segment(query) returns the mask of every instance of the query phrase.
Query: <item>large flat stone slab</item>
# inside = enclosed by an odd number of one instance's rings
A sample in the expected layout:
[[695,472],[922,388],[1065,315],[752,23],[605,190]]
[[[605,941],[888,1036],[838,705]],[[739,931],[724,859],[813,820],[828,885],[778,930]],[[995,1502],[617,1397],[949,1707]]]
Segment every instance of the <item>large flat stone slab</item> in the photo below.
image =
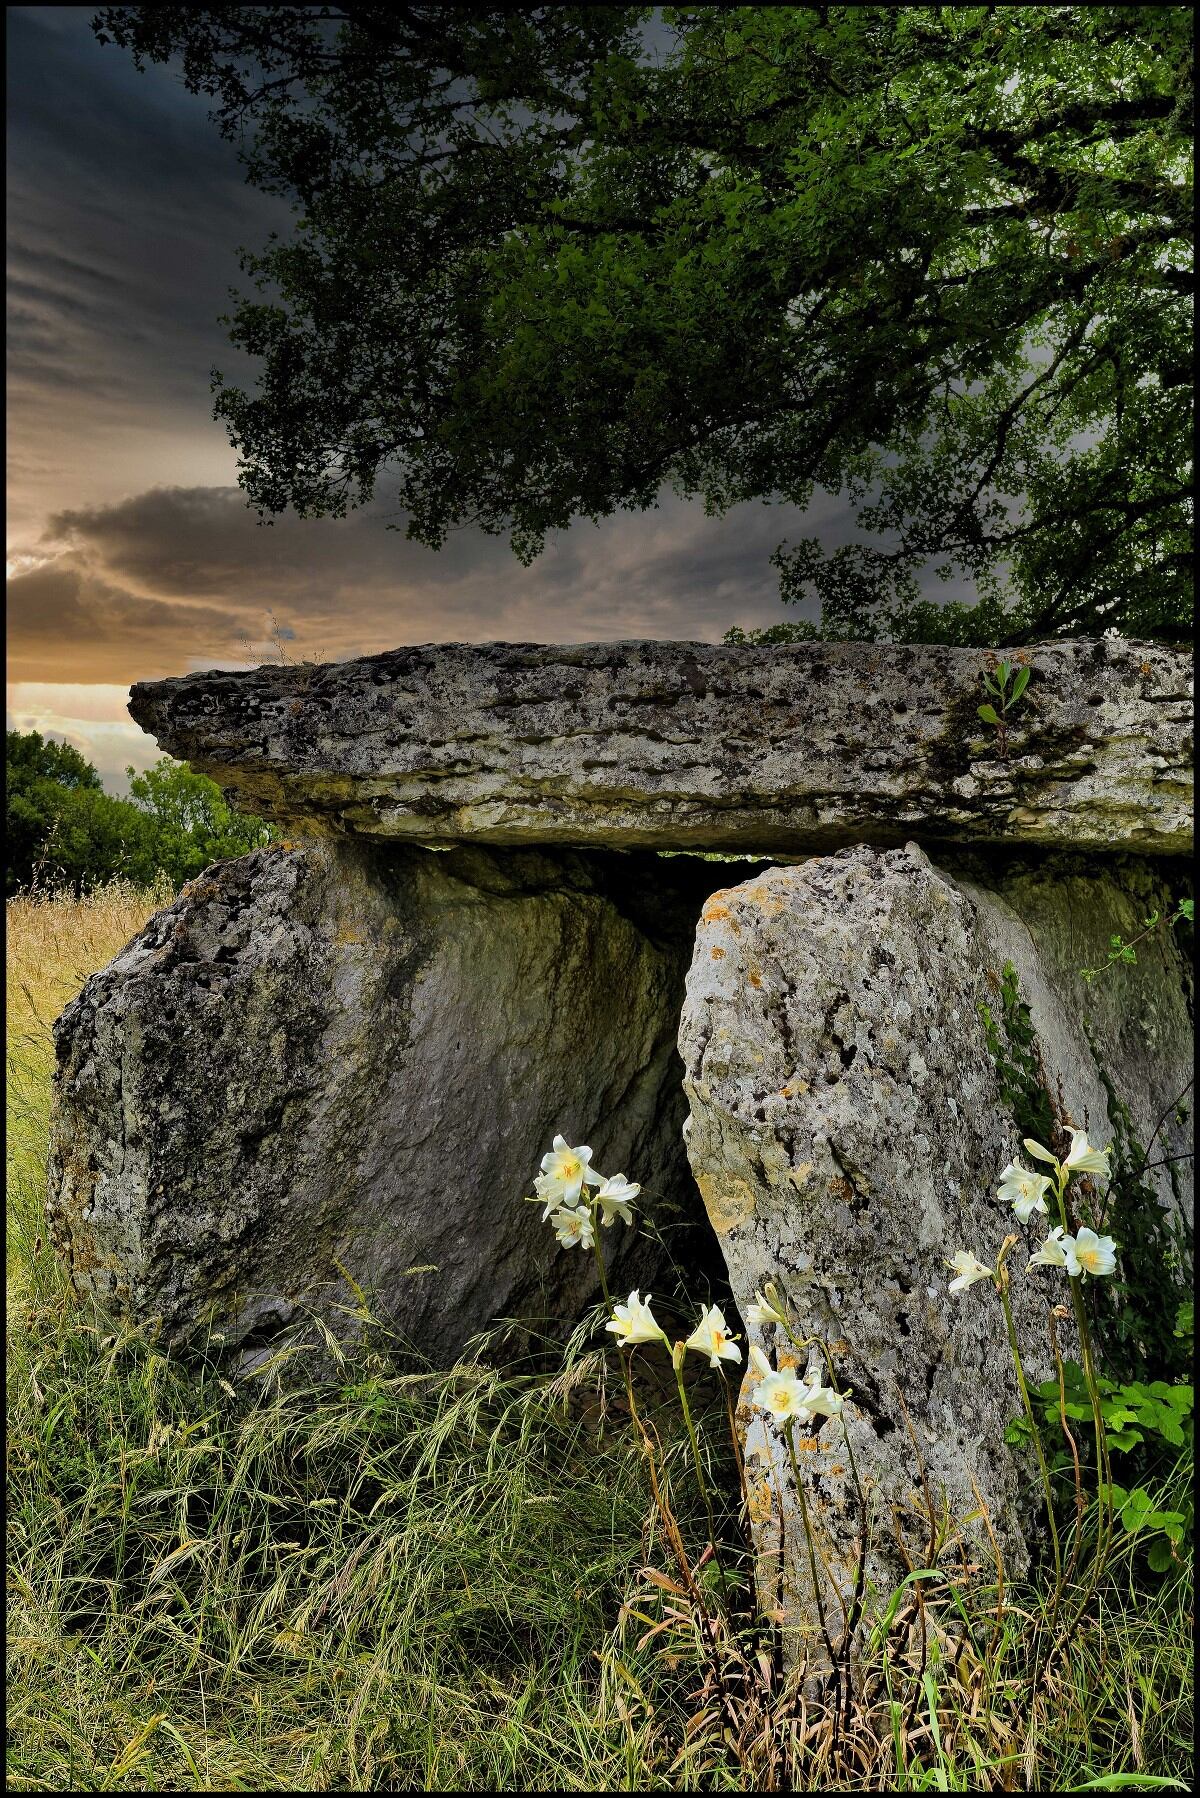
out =
[[[500,1318],[574,1319],[597,1285],[592,1256],[559,1248],[538,1207],[522,1201],[556,1130],[594,1147],[596,1167],[642,1181],[644,1213],[687,1259],[709,1242],[680,1140],[684,1108],[675,1038],[695,918],[714,878],[710,864],[637,856],[547,855],[328,843],[262,852],[212,867],[89,982],[58,1022],[48,1219],[78,1292],[146,1322],[160,1317],[165,1342],[180,1349],[214,1328],[249,1353],[288,1339],[314,1310],[341,1339],[356,1334],[356,1282],[377,1313],[436,1364],[449,1365],[468,1338]],[[618,1281],[643,1281],[664,1264],[660,1245],[619,1225],[600,1236]],[[705,1238],[698,1249],[685,1228],[691,1216]]]
[[1102,640],[1052,643],[1023,652],[1033,673],[1004,738],[978,718],[981,673],[995,658],[980,650],[864,643],[737,647],[649,641],[566,646],[426,644],[346,663],[197,674],[133,687],[130,712],[168,751],[214,777],[242,804],[273,819],[348,834],[447,845],[467,838],[494,845],[555,844],[792,854],[863,841],[886,846],[916,839],[1184,853],[1191,847],[1192,679],[1189,655],[1159,645]]

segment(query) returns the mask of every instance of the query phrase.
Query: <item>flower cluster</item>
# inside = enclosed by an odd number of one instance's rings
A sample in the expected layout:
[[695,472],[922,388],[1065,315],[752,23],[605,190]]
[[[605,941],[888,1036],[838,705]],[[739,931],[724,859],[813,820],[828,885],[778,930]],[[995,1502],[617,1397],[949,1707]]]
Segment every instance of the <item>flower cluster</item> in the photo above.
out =
[[597,1213],[606,1229],[619,1217],[627,1224],[633,1223],[632,1200],[640,1193],[640,1185],[628,1182],[622,1172],[607,1178],[591,1167],[592,1149],[586,1145],[572,1147],[562,1135],[554,1136],[552,1149],[542,1158],[540,1174],[534,1179],[535,1202],[544,1202],[543,1220],[551,1222],[561,1246],[591,1249],[594,1243]]
[[[573,1146],[560,1133],[542,1159],[533,1201],[544,1204],[543,1220],[551,1223],[561,1246],[596,1250],[596,1223],[608,1228],[618,1216],[630,1224],[640,1185],[627,1181],[623,1173],[607,1178],[591,1166],[592,1149],[586,1145]],[[614,1304],[606,1328],[624,1349],[658,1343],[670,1352],[678,1381],[687,1351],[703,1355],[713,1369],[742,1362],[742,1350],[719,1305],[706,1305],[691,1333],[673,1344],[653,1313],[651,1294],[633,1290],[625,1301]],[[816,1380],[801,1381],[792,1367],[775,1369],[761,1349],[753,1345],[749,1355],[757,1379],[751,1390],[752,1401],[781,1424],[809,1424],[816,1415],[833,1416],[842,1412],[842,1395]],[[791,1337],[792,1329],[777,1289],[769,1281],[745,1310],[749,1324],[779,1326]]]
[[[1048,1192],[1055,1199],[1063,1222],[1052,1229],[1030,1259],[1028,1268],[1047,1267],[1065,1270],[1070,1277],[1103,1277],[1115,1272],[1117,1243],[1109,1236],[1102,1236],[1085,1226],[1072,1235],[1067,1232],[1064,1196],[1069,1179],[1075,1174],[1109,1175],[1108,1151],[1090,1145],[1085,1131],[1072,1128],[1070,1148],[1061,1160],[1033,1138],[1024,1139],[1023,1147],[1030,1158],[1052,1167],[1052,1175],[1041,1174],[1012,1161],[1003,1169],[997,1191],[997,1199],[1010,1204],[1019,1223],[1026,1224],[1035,1213],[1049,1215]],[[981,1279],[996,1278],[993,1269],[982,1263],[970,1250],[959,1250],[947,1264],[956,1276],[949,1282],[949,1292],[960,1293]]]
[[[659,1342],[670,1350],[670,1341],[652,1313],[650,1293],[644,1301],[636,1288],[624,1303],[617,1303],[606,1329],[617,1336],[621,1346],[632,1347],[642,1343]],[[741,1352],[719,1306],[711,1305],[703,1309],[698,1325],[680,1346],[707,1356],[712,1367],[717,1368],[722,1361],[741,1362]]]

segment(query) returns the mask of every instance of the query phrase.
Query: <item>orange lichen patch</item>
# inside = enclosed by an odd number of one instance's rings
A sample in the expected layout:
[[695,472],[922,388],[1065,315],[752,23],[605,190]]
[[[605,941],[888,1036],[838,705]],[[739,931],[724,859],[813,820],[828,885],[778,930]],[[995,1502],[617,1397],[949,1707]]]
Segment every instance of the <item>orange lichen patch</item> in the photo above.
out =
[[743,902],[754,905],[766,915],[771,916],[777,915],[785,909],[786,902],[781,895],[762,883],[757,883],[741,890],[740,896]]
[[765,1523],[772,1518],[774,1510],[772,1489],[769,1481],[765,1479],[749,1482],[747,1494],[747,1509],[751,1523],[757,1524]]
[[712,1175],[701,1173],[696,1176],[712,1226],[719,1234],[731,1231],[749,1220],[755,1214],[756,1196],[753,1187],[746,1181],[727,1177],[719,1185]]
[[703,922],[709,922],[722,921],[729,918],[730,914],[728,905],[724,903],[728,893],[723,890],[712,895],[703,908],[701,916]]
[[786,1083],[780,1090],[780,1096],[787,1098],[803,1094],[809,1091],[808,1083],[798,1078],[794,1078]]
[[848,1202],[854,1198],[854,1190],[848,1179],[843,1176],[837,1176],[828,1183],[828,1190],[831,1194]]
[[785,1349],[780,1348],[777,1355],[777,1363],[780,1370],[795,1369],[799,1364],[796,1355]]
[[761,989],[763,983],[760,971],[756,967],[752,966],[747,971],[746,977],[750,985],[757,989]]
[[714,946],[711,950],[711,958],[715,960],[722,959],[726,956],[726,951],[722,948],[718,946]]
[[795,1439],[795,1448],[799,1451],[811,1452],[816,1450],[819,1445],[816,1439],[811,1437],[799,1437]]

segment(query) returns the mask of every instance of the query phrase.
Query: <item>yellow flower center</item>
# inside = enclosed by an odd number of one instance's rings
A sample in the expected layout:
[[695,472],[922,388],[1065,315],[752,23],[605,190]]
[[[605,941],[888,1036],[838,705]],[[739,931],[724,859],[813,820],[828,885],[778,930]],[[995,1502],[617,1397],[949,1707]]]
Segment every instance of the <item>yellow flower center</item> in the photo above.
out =
[[1090,1272],[1094,1273],[1099,1262],[1099,1252],[1091,1247],[1085,1247],[1081,1250],[1077,1248],[1077,1257],[1081,1264]]

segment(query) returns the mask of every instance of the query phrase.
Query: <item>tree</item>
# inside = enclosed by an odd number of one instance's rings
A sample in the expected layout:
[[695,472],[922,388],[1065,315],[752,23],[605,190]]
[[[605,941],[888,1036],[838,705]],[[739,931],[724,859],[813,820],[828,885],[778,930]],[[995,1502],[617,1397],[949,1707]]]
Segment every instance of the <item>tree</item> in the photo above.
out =
[[[215,376],[216,406],[239,453],[242,486],[261,513],[344,514],[390,470],[413,537],[433,546],[464,520],[510,536],[525,559],[570,520],[652,505],[665,483],[719,511],[746,498],[807,506],[817,488],[845,493],[867,538],[825,555],[813,537],[779,549],[783,597],[820,601],[826,634],[1014,642],[1104,630],[1179,640],[1191,619],[1191,21],[1184,6],[499,8],[406,6],[106,7],[96,29],[144,61],[180,58],[183,78],[243,150],[249,181],[294,203],[295,232],[243,260],[256,290],[237,304],[229,334],[260,366],[255,392]],[[963,582],[978,603],[940,608],[922,597],[930,574]]]
[[73,747],[42,738],[40,733],[7,732],[6,781],[6,891],[9,895],[36,884],[48,887],[68,886],[79,892],[121,877],[147,887],[164,871],[177,888],[215,861],[237,856],[272,842],[275,833],[258,817],[232,812],[214,782],[166,756],[140,776],[130,766],[131,801],[104,792],[98,771]]
[[142,775],[127,767],[132,802],[152,822],[157,863],[177,886],[200,873],[213,862],[236,857],[268,845],[275,837],[270,827],[255,815],[233,812],[214,781],[191,770],[189,766],[164,756]]

